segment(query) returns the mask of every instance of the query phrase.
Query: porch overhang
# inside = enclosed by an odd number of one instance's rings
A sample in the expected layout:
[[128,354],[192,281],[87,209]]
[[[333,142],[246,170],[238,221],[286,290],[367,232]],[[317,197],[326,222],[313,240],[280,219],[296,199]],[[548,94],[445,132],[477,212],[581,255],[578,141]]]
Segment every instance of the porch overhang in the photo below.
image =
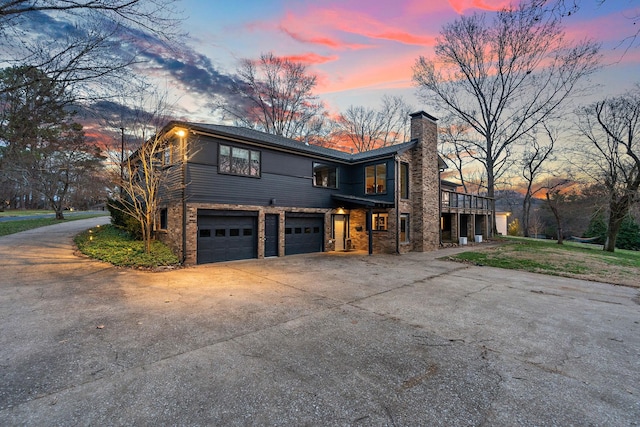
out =
[[331,196],[334,201],[341,203],[359,207],[380,208],[390,208],[394,207],[394,203],[386,201],[378,200],[370,198],[339,194],[334,194]]

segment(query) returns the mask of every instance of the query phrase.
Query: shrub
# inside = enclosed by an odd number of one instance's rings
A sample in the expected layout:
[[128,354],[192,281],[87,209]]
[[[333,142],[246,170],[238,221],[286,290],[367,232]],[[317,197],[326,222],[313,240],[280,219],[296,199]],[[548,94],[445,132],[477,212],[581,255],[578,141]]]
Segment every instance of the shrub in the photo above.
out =
[[109,199],[107,205],[109,211],[111,215],[111,221],[113,225],[127,232],[137,240],[142,240],[142,234],[141,225],[139,221],[125,211],[124,205],[120,200]]
[[522,235],[522,232],[520,223],[519,219],[515,218],[514,220],[509,223],[507,233],[511,236],[517,236]]
[[603,214],[597,214],[592,217],[586,231],[585,230],[584,237],[590,238],[593,237],[598,237],[598,239],[594,240],[593,243],[600,244],[604,244],[606,238],[607,230],[607,226],[605,222]]
[[616,247],[622,249],[633,250],[640,251],[640,227],[636,221],[631,216],[627,216],[623,221],[621,225],[620,230],[616,239]]

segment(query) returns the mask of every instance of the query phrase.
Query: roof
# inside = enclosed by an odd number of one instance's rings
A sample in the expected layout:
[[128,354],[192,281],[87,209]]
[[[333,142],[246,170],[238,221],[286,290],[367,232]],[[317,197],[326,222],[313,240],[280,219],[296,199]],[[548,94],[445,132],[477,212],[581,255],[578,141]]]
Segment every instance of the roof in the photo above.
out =
[[395,203],[386,201],[363,197],[359,197],[350,195],[338,194],[331,194],[332,199],[342,202],[345,202],[360,206],[373,207],[393,207]]
[[312,145],[288,138],[242,127],[178,121],[173,121],[165,126],[165,131],[175,127],[185,127],[197,133],[202,133],[240,139],[244,142],[252,142],[265,146],[287,150],[347,163],[357,163],[387,157],[404,152],[417,144],[417,139],[369,151],[357,153],[349,153],[316,145]]

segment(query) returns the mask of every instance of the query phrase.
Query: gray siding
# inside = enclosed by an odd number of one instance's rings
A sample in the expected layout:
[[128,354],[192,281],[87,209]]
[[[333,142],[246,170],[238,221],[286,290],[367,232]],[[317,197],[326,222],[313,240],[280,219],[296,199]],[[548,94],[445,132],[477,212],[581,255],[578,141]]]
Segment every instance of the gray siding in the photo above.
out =
[[[348,165],[268,148],[228,141],[216,138],[201,137],[192,143],[190,158],[186,168],[187,178],[186,196],[188,202],[209,203],[242,204],[264,206],[270,205],[273,198],[276,206],[328,208],[336,206],[331,197],[332,194],[346,194],[371,198],[387,202],[393,202],[394,161],[390,159],[376,161],[364,164]],[[218,173],[218,148],[220,143],[255,150],[261,152],[261,177],[238,176]],[[365,195],[365,166],[382,162],[387,163],[387,193],[380,195]],[[335,165],[338,169],[338,189],[313,187],[313,162]],[[169,170],[172,182],[171,187],[180,189],[181,175],[181,167],[174,167]],[[181,191],[170,191],[171,198],[180,198]]]

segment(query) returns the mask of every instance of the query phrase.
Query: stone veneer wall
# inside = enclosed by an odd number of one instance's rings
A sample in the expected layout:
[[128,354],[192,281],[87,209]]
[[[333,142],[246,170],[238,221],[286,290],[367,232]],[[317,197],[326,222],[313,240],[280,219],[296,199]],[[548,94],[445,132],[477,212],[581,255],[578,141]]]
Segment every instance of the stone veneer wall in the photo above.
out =
[[435,121],[422,112],[411,114],[411,138],[420,140],[417,146],[413,151],[414,156],[410,168],[410,176],[411,182],[410,191],[414,214],[411,220],[412,225],[411,230],[414,234],[412,238],[414,251],[429,251],[436,250],[440,245],[439,230],[440,226],[439,193],[440,189],[437,144],[437,126]]
[[[158,230],[155,232],[156,238],[168,246],[173,252],[177,256],[182,260],[182,203],[175,203],[167,206],[167,230]],[[157,223],[160,223],[159,218],[157,218]]]
[[[325,251],[329,250],[329,241],[331,234],[331,209],[302,208],[275,206],[261,206],[218,204],[196,203],[187,203],[187,221],[186,232],[187,236],[185,265],[195,265],[197,262],[197,221],[198,209],[217,210],[228,210],[249,211],[258,213],[258,222],[257,226],[258,240],[258,249],[257,254],[259,259],[264,258],[265,214],[275,214],[279,215],[279,245],[278,256],[284,256],[285,252],[285,236],[284,232],[285,224],[285,217],[286,213],[312,213],[324,215],[324,245]],[[179,228],[175,234],[181,234],[181,230],[182,224],[178,222]],[[178,220],[181,221],[181,216]]]
[[[414,212],[414,204],[411,197],[412,197],[411,190],[414,184],[413,180],[411,167],[414,161],[414,152],[408,151],[398,156],[399,163],[405,163],[409,164],[409,199],[402,199],[400,196],[401,192],[399,174],[398,170],[397,188],[399,212],[401,214],[409,214],[410,225],[409,230],[409,243],[400,242],[398,249],[401,254],[410,252],[414,250],[414,231],[412,226],[416,212]],[[400,238],[399,231],[397,237]],[[395,216],[395,208],[394,210],[394,218]]]

